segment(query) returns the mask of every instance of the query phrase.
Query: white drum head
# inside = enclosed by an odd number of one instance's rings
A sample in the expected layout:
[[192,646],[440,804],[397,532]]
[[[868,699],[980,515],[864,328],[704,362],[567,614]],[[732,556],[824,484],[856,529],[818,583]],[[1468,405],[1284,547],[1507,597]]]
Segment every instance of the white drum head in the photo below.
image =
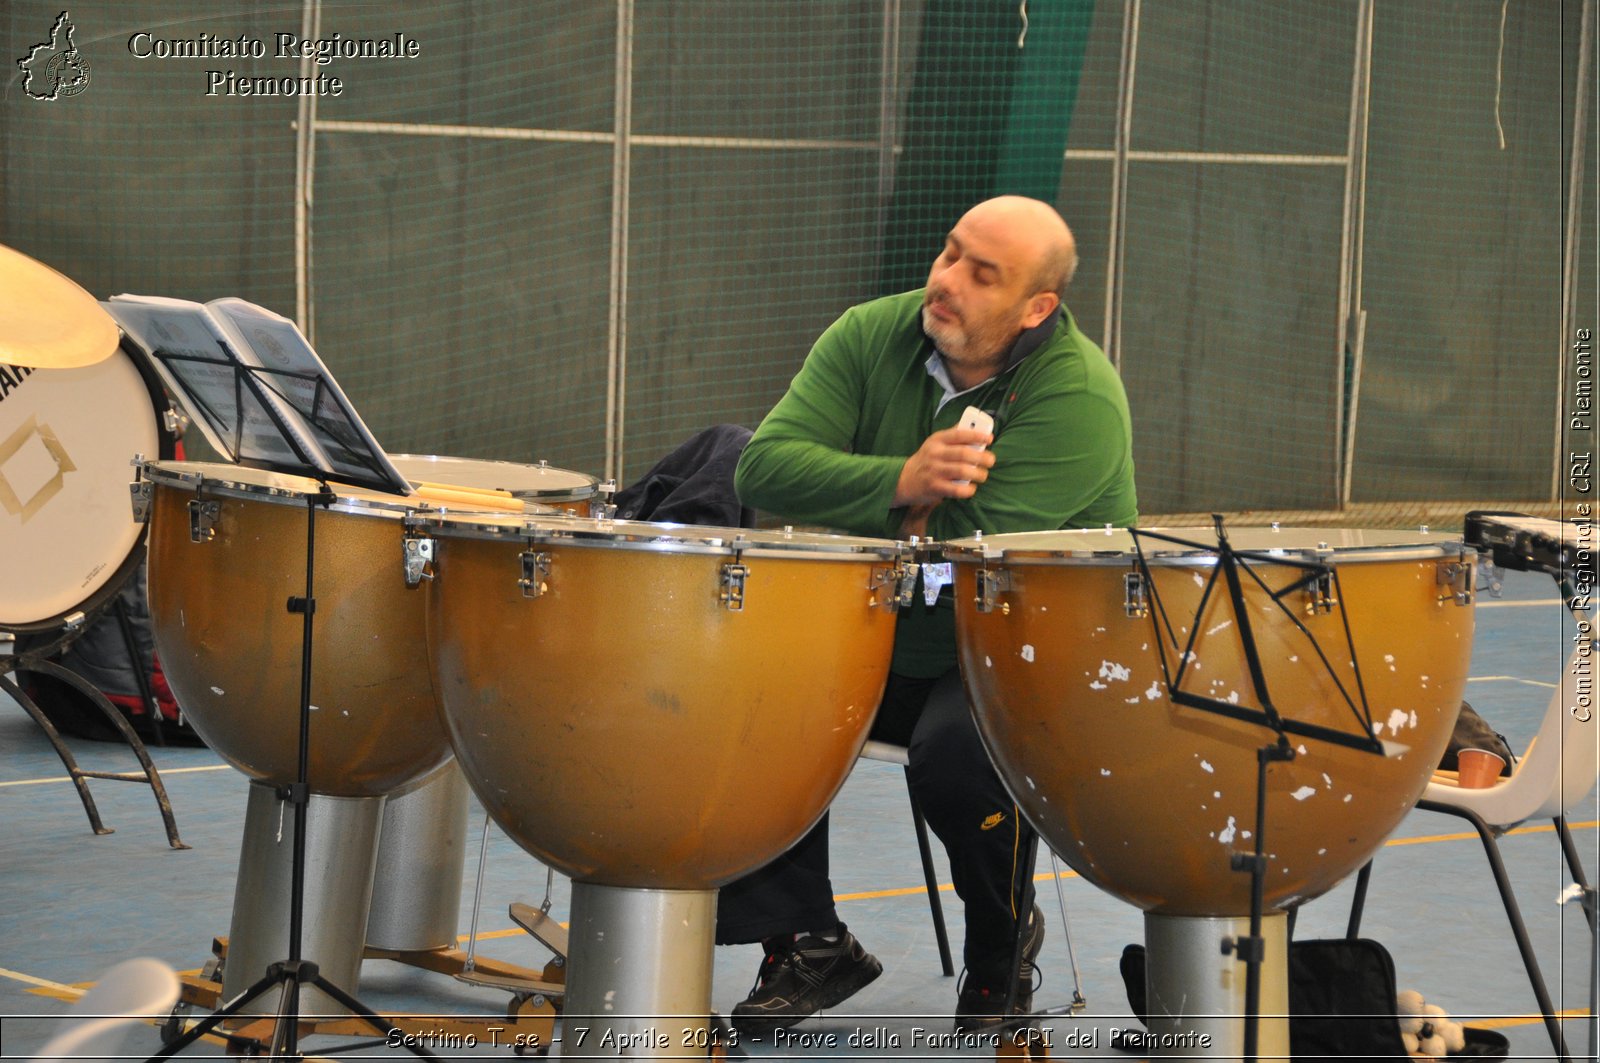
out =
[[129,355],[120,350],[95,365],[72,369],[33,369],[0,365],[0,547],[11,562],[0,590],[0,627],[21,630],[51,629],[119,587],[127,563],[142,539],[144,527],[133,520],[128,486],[135,472],[130,464],[135,455],[158,456],[164,440],[152,390]]
[[528,501],[545,502],[561,500],[580,501],[590,498],[596,493],[597,480],[585,474],[542,464],[530,465],[504,461],[428,455],[388,455],[395,468],[414,485],[424,483],[490,490],[501,490]]

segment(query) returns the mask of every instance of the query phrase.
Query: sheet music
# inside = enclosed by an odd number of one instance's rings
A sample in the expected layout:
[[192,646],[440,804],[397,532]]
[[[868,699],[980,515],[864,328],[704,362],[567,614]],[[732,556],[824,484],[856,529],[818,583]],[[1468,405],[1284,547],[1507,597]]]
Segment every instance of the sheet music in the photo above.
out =
[[161,297],[118,295],[102,304],[134,342],[150,354],[160,375],[191,415],[214,448],[232,460],[255,462],[286,471],[320,476],[405,494],[412,490],[358,416],[329,371],[291,320],[241,299],[224,297],[207,304]]

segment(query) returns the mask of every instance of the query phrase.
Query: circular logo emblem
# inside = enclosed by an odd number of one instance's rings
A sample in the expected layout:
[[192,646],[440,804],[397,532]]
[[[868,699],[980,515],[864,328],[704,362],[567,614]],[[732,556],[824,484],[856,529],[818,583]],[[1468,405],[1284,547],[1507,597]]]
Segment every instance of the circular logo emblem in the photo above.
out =
[[46,69],[46,83],[51,86],[53,97],[69,97],[81,93],[90,83],[90,65],[78,50],[68,52],[58,53],[49,60]]

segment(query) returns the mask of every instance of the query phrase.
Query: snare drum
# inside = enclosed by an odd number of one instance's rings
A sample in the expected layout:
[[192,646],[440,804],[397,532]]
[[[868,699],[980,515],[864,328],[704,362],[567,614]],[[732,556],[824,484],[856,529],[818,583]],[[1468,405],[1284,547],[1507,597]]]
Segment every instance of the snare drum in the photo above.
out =
[[[1257,749],[1275,740],[1266,727],[1173,703],[1159,652],[1164,640],[1171,665],[1190,652],[1182,688],[1238,707],[1258,706],[1226,587],[1220,580],[1200,607],[1218,552],[1143,539],[1148,583],[1125,531],[1057,531],[965,539],[945,546],[957,569],[957,614],[962,671],[986,746],[1023,810],[1053,848],[1083,877],[1146,911],[1181,916],[1236,916],[1250,911],[1250,877],[1229,867],[1233,853],[1254,851]],[[1418,800],[1450,736],[1466,682],[1472,638],[1471,551],[1449,536],[1338,529],[1254,529],[1231,531],[1232,546],[1258,554],[1249,564],[1266,586],[1240,576],[1270,695],[1282,716],[1355,734],[1361,730],[1339,686],[1359,704],[1363,689],[1376,736],[1390,746],[1386,756],[1291,734],[1298,756],[1268,771],[1266,906],[1279,909],[1318,896],[1364,863]],[[1329,565],[1335,575],[1271,599],[1307,572],[1272,559]],[[1174,538],[1216,542],[1209,529],[1176,529]]]
[[544,462],[532,465],[493,460],[484,460],[426,455],[401,454],[389,456],[392,463],[413,484],[434,483],[486,490],[499,490],[530,503],[565,511],[578,516],[589,516],[599,490],[599,481],[583,473],[553,467]]
[[171,458],[175,439],[163,421],[168,406],[147,366],[119,349],[108,358],[78,369],[37,369],[0,364],[0,543],[11,562],[0,586],[0,630],[46,634],[81,623],[116,595],[139,563],[145,528],[133,520],[128,504],[129,465],[135,456]]
[[[251,778],[275,784],[291,783],[297,774],[303,618],[286,610],[288,599],[305,595],[307,502],[321,490],[315,480],[232,465],[158,462],[143,467],[153,492],[150,526],[150,600],[155,639],[170,685],[196,730],[224,759]],[[422,500],[333,484],[333,504],[317,507],[310,785],[314,793],[350,797],[383,795],[439,767],[451,754],[437,717],[425,654],[422,597],[405,578],[404,516],[442,511]]]
[[438,540],[428,606],[429,649],[451,738],[469,782],[500,826],[527,850],[575,879],[628,887],[709,890],[769,861],[806,832],[826,808],[858,755],[885,684],[895,622],[891,604],[901,547],[888,541],[837,536],[563,518],[527,520],[446,515],[411,522]]

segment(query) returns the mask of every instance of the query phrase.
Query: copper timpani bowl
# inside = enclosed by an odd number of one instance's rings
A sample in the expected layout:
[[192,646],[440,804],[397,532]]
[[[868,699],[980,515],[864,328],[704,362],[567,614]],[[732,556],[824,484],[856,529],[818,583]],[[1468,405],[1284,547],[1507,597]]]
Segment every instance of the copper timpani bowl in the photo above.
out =
[[[961,666],[981,732],[995,764],[1028,818],[1063,859],[1089,881],[1148,912],[1182,916],[1241,915],[1250,912],[1250,876],[1231,869],[1232,854],[1254,852],[1257,750],[1276,739],[1266,727],[1173,703],[1159,653],[1163,637],[1174,665],[1194,627],[1200,631],[1181,688],[1233,705],[1257,704],[1232,608],[1221,581],[1196,616],[1218,552],[1143,540],[1151,585],[1143,589],[1149,615],[1141,615],[1133,539],[1126,531],[1060,531],[971,538],[945,545],[955,568]],[[1266,906],[1277,909],[1320,895],[1364,863],[1418,800],[1448,740],[1461,704],[1472,642],[1471,551],[1447,536],[1335,529],[1255,529],[1231,531],[1232,546],[1264,555],[1251,565],[1271,590],[1281,590],[1305,572],[1270,559],[1327,563],[1338,574],[1318,610],[1314,590],[1293,589],[1282,598],[1304,631],[1253,581],[1244,578],[1245,600],[1272,700],[1284,716],[1352,733],[1358,729],[1333,677],[1358,701],[1362,686],[1378,738],[1389,744],[1386,756],[1291,734],[1298,756],[1268,770]],[[1177,539],[1217,541],[1209,528],[1165,531]]]
[[709,890],[765,863],[799,839],[825,811],[860,752],[886,680],[894,628],[891,599],[901,548],[895,543],[833,536],[581,519],[447,518],[423,521],[418,530],[437,537],[435,579],[429,584],[428,641],[452,743],[469,782],[499,825],[529,852],[579,881],[626,887]]
[[[286,609],[289,598],[305,596],[307,500],[321,489],[315,480],[233,465],[162,461],[142,466],[153,491],[149,531],[150,601],[156,647],[176,699],[199,735],[234,767],[254,779],[278,785],[296,780],[304,618]],[[403,565],[403,517],[438,510],[421,499],[332,484],[334,501],[316,511],[315,599],[308,782],[315,793],[347,798],[384,795],[441,766],[450,756],[426,662],[422,593],[407,585]],[[197,532],[193,510],[209,507]]]

